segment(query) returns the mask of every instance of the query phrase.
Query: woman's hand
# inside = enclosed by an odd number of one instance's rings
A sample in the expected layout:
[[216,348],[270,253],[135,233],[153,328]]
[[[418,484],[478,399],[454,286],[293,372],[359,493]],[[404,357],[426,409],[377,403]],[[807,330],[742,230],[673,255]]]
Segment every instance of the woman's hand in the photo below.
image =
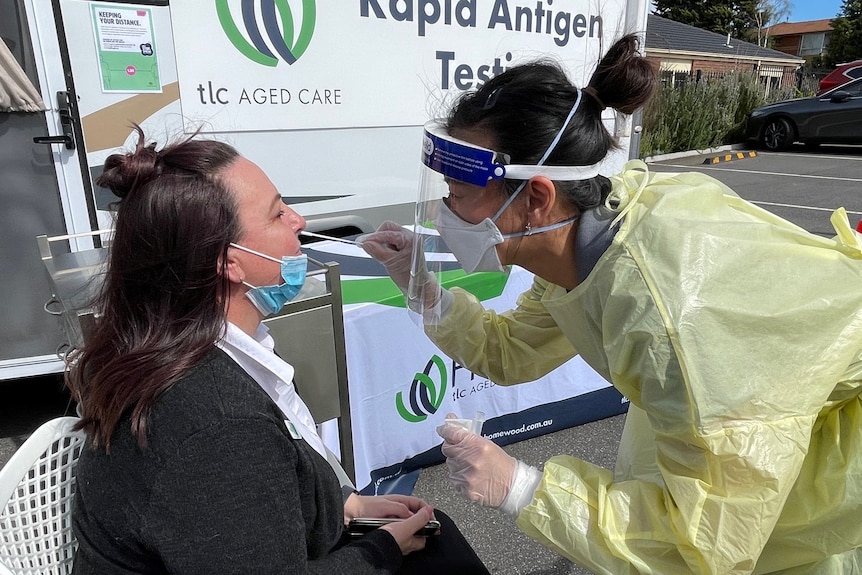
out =
[[442,447],[451,481],[457,491],[469,499],[482,505],[498,508],[505,502],[512,484],[517,467],[517,460],[509,455],[501,448],[491,441],[452,423],[446,423],[437,428],[437,432],[444,440]]
[[356,244],[384,266],[393,281],[402,291],[406,292],[410,281],[412,264],[413,234],[397,223],[386,220],[375,232],[361,235],[356,240]]
[[389,532],[396,541],[403,555],[407,555],[418,550],[424,549],[426,543],[427,537],[414,535],[418,532],[433,518],[433,509],[429,504],[419,509],[412,516],[401,521],[390,523],[379,528]]
[[355,243],[384,266],[391,279],[406,297],[408,306],[412,311],[422,314],[425,322],[434,324],[440,321],[454,298],[451,293],[441,287],[434,275],[428,271],[425,261],[423,249],[419,249],[414,257],[414,234],[398,224],[390,221],[384,221],[377,231],[359,236]]
[[394,494],[381,496],[363,496],[353,493],[344,504],[344,524],[357,517],[378,518],[409,518],[428,504],[416,497]]
[[351,519],[359,517],[376,518],[399,518],[404,520],[379,527],[391,533],[399,546],[403,555],[425,548],[425,537],[415,535],[429,520],[434,519],[433,508],[419,498],[396,494],[380,496],[362,496],[354,493],[350,495],[344,506],[344,520],[346,525]]

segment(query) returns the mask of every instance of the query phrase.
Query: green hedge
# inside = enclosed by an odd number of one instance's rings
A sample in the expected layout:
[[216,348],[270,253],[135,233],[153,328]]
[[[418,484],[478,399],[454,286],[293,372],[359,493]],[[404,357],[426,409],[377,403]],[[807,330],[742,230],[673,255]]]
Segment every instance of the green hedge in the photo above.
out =
[[755,74],[747,72],[727,74],[723,77],[695,80],[660,87],[645,108],[643,122],[643,134],[640,145],[640,156],[645,157],[667,153],[690,150],[701,150],[725,144],[739,143],[744,140],[745,118],[751,110],[766,103],[784,100],[799,96],[794,88],[772,88],[767,97],[764,88]]

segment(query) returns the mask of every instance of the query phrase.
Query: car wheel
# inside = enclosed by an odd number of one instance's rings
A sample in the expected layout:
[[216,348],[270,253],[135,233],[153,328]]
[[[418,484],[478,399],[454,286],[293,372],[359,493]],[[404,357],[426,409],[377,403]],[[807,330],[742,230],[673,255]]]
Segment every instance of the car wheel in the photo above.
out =
[[764,128],[761,141],[764,148],[771,151],[776,151],[785,149],[793,143],[794,139],[794,129],[790,122],[784,118],[775,118],[768,121]]

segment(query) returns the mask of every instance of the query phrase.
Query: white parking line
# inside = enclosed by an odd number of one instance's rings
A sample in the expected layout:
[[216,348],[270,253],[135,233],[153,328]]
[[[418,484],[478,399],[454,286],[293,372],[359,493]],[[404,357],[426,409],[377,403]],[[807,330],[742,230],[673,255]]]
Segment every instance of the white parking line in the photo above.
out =
[[857,161],[862,161],[862,156],[838,156],[818,154],[803,154],[788,152],[759,152],[762,154],[773,156],[780,156],[799,157],[821,159],[837,159]]
[[[751,203],[759,205],[802,209],[819,211],[834,212],[836,208],[829,208],[809,206],[761,201],[750,201]],[[862,212],[847,210],[847,214],[862,215]]]
[[657,166],[680,168],[684,168],[690,170],[696,170],[700,169],[704,170],[725,171],[739,173],[743,173],[767,175],[815,179],[821,179],[839,181],[858,182],[862,182],[862,178],[847,178],[831,176],[823,176],[763,171],[722,168],[704,165],[698,166],[666,164],[654,164]]

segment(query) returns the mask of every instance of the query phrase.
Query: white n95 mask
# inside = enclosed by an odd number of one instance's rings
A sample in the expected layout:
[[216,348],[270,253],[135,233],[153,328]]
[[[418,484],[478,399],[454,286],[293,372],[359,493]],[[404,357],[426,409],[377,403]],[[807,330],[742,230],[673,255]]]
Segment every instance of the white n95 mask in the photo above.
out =
[[507,268],[501,263],[496,247],[504,241],[504,237],[496,225],[490,218],[486,218],[478,223],[472,224],[463,220],[451,211],[442,199],[439,206],[439,213],[435,221],[435,227],[449,249],[466,273],[472,273],[477,271],[492,272],[505,272]]
[[522,183],[492,218],[487,218],[475,224],[471,224],[459,217],[449,209],[444,199],[440,201],[438,217],[434,220],[436,229],[449,249],[467,274],[477,271],[492,272],[506,272],[506,268],[501,262],[496,247],[507,239],[537,234],[553,230],[570,224],[578,220],[580,216],[576,215],[557,223],[514,233],[502,234],[495,222],[523,188]]

